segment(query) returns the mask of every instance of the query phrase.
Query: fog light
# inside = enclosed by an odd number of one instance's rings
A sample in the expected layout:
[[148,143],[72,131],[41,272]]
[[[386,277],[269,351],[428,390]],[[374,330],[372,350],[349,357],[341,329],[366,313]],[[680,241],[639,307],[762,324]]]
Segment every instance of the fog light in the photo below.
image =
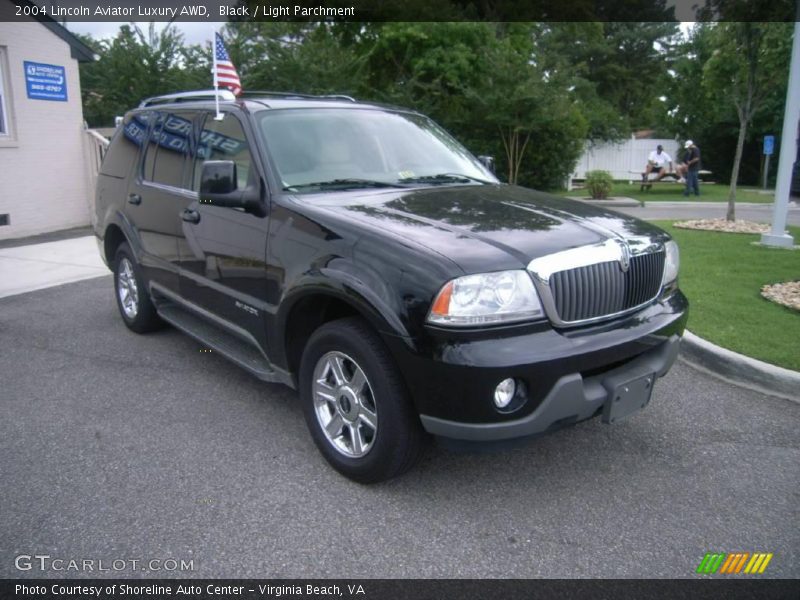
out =
[[515,395],[516,389],[515,379],[509,378],[500,382],[497,386],[494,393],[494,402],[497,407],[501,409],[506,408],[511,402]]

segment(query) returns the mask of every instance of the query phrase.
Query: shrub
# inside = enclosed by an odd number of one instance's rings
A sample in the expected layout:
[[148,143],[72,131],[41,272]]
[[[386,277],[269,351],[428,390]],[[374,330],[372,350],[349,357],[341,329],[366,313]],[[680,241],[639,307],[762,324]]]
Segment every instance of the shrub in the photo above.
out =
[[591,199],[604,199],[608,197],[613,187],[613,179],[609,172],[602,170],[594,170],[586,173],[586,177],[585,184],[591,195]]

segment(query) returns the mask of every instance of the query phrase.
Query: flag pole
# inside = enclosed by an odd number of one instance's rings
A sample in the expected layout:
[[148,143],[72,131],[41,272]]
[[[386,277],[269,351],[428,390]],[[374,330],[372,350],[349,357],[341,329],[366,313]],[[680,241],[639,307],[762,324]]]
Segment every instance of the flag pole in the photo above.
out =
[[220,112],[219,106],[218,79],[217,61],[216,56],[217,52],[216,45],[217,41],[216,40],[217,33],[215,28],[212,28],[213,35],[212,38],[212,47],[213,69],[213,82],[216,112],[215,120],[219,121],[223,119],[223,116]]

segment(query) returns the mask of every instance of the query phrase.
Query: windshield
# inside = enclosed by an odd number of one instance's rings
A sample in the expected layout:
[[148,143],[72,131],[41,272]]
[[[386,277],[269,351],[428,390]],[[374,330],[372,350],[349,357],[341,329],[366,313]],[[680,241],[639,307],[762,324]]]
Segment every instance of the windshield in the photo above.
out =
[[460,183],[497,183],[496,178],[461,145],[431,120],[419,115],[366,109],[319,108],[315,109],[286,109],[265,111],[259,114],[259,127],[281,177],[284,189],[299,192],[317,192],[321,190],[366,187],[403,187],[416,184],[433,185]]

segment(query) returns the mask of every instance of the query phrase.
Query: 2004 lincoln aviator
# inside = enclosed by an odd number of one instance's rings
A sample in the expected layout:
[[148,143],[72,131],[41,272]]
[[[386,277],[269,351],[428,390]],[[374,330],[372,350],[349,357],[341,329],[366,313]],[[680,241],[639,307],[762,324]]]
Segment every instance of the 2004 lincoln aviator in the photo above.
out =
[[296,387],[311,436],[327,462],[346,476],[363,483],[386,480],[411,468],[430,434],[474,443],[534,436],[596,416],[614,424],[647,406],[655,383],[674,363],[687,318],[687,300],[678,288],[678,247],[663,230],[634,218],[497,181],[484,157],[479,160],[428,118],[407,109],[357,102],[348,97],[258,93],[237,98],[226,92],[191,92],[149,99],[123,117],[98,177],[94,225],[101,254],[114,275],[115,294],[123,322],[140,334],[169,323],[263,380]]

